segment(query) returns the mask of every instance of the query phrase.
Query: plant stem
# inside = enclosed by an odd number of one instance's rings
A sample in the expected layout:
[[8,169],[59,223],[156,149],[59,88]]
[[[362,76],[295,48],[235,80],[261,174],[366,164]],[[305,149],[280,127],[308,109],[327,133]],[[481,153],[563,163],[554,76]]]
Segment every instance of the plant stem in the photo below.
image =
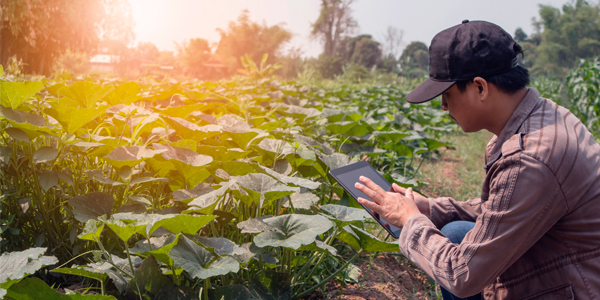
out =
[[310,293],[314,291],[328,282],[336,276],[361,254],[363,253],[363,249],[361,249],[340,268],[332,274],[314,286],[302,293],[298,295],[294,295],[291,299],[299,299]]

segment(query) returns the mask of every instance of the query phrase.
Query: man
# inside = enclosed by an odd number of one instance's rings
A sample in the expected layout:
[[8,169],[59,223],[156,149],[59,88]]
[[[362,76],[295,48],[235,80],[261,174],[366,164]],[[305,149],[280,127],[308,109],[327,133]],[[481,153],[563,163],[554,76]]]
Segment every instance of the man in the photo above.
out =
[[[488,22],[464,20],[461,24],[442,31],[433,38],[430,48],[430,78],[405,97],[412,103],[420,103],[442,95],[442,106],[466,133],[486,129],[495,135],[486,147],[485,162],[486,177],[483,184],[481,197],[460,203],[450,198],[429,199],[394,185],[395,192],[386,192],[364,176],[356,186],[373,200],[357,199],[360,203],[370,208],[390,223],[402,229],[399,241],[400,250],[437,282],[444,289],[444,299],[455,297],[471,297],[489,299],[600,299],[600,147],[579,120],[566,109],[547,99],[540,98],[536,89],[525,87],[529,82],[527,70],[517,64],[517,55],[522,53],[521,47],[501,28]],[[453,221],[472,221],[462,242],[449,239],[438,228],[451,226]]]

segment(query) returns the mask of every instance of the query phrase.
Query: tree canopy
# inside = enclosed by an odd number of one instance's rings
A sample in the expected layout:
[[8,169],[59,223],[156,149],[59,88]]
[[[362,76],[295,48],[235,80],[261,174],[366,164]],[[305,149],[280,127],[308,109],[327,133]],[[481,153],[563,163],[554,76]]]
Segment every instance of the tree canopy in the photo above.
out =
[[280,25],[267,26],[265,23],[259,24],[250,20],[248,11],[244,10],[238,18],[236,22],[230,22],[227,29],[217,29],[221,37],[220,41],[215,52],[225,63],[228,67],[230,74],[234,72],[241,67],[241,63],[240,58],[247,53],[253,61],[260,61],[264,53],[268,54],[268,63],[275,62],[280,54],[281,47],[291,39],[292,33],[287,30]]
[[80,0],[76,1],[60,0],[0,0],[0,63],[6,64],[11,56],[16,56],[22,60],[28,73],[50,74],[52,60],[67,49],[80,52],[94,52],[100,40],[105,39],[121,40],[128,45],[133,39],[133,24],[129,2],[125,0]]
[[415,78],[426,76],[428,74],[429,62],[429,53],[428,48],[423,42],[413,41],[405,48],[400,57],[400,62],[402,70],[402,74],[408,77]]
[[324,50],[323,54],[328,56],[333,55],[340,42],[346,37],[354,33],[354,32],[358,27],[358,22],[351,16],[352,11],[350,6],[355,0],[321,0],[321,11],[319,17],[311,26],[312,27],[311,34],[312,37],[321,39],[324,45]]

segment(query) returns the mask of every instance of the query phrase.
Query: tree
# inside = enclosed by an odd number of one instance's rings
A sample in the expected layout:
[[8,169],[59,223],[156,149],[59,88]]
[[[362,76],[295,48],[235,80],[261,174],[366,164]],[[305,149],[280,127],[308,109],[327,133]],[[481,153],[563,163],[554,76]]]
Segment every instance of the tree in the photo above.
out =
[[523,28],[518,27],[515,32],[514,36],[514,40],[519,43],[526,41],[528,39],[527,34],[521,29]]
[[138,42],[138,44],[133,50],[133,54],[141,59],[151,61],[156,61],[160,54],[160,52],[156,46],[153,43],[149,42]]
[[60,0],[0,0],[0,63],[6,64],[9,58],[16,55],[25,62],[26,72],[49,74],[53,60],[68,49],[72,51],[81,52],[90,54],[95,51],[99,41],[103,39],[114,39],[121,40],[128,44],[133,38],[133,22],[131,16],[129,3],[125,0],[80,0],[76,1]]
[[311,37],[321,39],[324,45],[324,55],[329,56],[333,55],[340,41],[354,32],[358,28],[358,24],[355,19],[351,16],[351,10],[350,6],[355,0],[322,0],[321,5],[321,10],[320,15],[316,22],[312,24]]
[[261,61],[263,55],[268,53],[268,64],[274,63],[280,55],[281,47],[291,39],[292,34],[280,25],[267,26],[266,23],[260,24],[250,21],[248,11],[244,10],[238,18],[237,22],[230,22],[227,29],[217,29],[221,37],[215,53],[223,60],[228,67],[229,73],[231,74],[241,67],[241,63],[240,58],[247,53],[253,61]]
[[209,61],[212,55],[210,46],[208,41],[204,39],[200,38],[194,38],[189,41],[183,48],[183,53],[181,53],[183,65],[187,68],[187,73],[193,74],[193,76],[200,78],[205,68],[204,64]]
[[383,52],[385,56],[391,55],[391,57],[398,58],[400,54],[404,31],[393,26],[388,26],[383,36]]
[[400,63],[402,68],[402,72],[406,77],[416,78],[425,76],[428,74],[429,62],[429,55],[428,48],[425,44],[421,42],[416,41],[412,42],[405,48],[400,57]]
[[344,39],[340,44],[336,50],[336,55],[343,58],[345,62],[357,64],[365,67],[369,69],[380,64],[382,55],[380,43],[374,40],[371,35],[364,34],[354,37]]
[[553,74],[559,76],[563,76],[569,68],[573,67],[579,58],[590,58],[600,54],[600,8],[599,4],[591,5],[587,2],[583,0],[577,0],[571,3],[566,4],[560,9],[545,5],[540,5],[540,21],[534,20],[534,24],[543,27],[542,39],[537,49],[537,58],[531,71],[535,74]]

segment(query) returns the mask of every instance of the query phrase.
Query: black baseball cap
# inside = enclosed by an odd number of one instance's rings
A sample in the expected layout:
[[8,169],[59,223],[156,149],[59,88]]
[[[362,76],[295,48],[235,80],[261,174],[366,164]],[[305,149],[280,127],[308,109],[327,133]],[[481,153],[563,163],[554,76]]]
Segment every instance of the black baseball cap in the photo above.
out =
[[428,101],[443,93],[459,80],[470,80],[478,76],[483,77],[501,74],[506,72],[518,65],[517,54],[522,53],[522,48],[509,34],[496,24],[484,21],[473,21],[465,20],[460,24],[439,32],[432,40],[429,50],[429,78],[408,94],[405,99],[411,103],[420,103]]

